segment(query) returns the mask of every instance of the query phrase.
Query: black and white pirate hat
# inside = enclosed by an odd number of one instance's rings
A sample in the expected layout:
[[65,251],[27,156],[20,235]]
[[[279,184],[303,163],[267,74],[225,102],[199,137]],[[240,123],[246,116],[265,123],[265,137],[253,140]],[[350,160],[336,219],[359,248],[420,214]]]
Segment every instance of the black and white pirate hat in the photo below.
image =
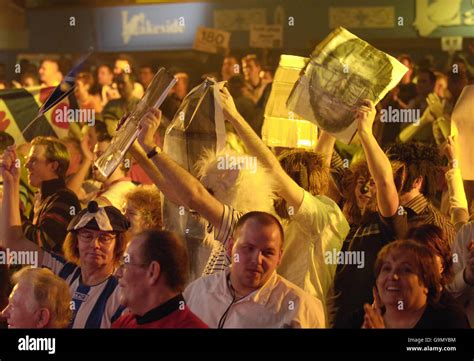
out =
[[112,206],[99,207],[96,201],[91,201],[86,208],[80,211],[70,222],[66,231],[77,231],[83,228],[102,231],[115,232],[124,232],[128,230],[130,224],[126,217],[116,208]]

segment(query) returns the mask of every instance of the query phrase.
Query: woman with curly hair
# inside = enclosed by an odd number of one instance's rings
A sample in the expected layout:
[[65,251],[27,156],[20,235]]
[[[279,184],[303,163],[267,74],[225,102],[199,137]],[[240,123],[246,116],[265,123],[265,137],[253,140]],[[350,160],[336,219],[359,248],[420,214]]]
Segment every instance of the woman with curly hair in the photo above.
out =
[[355,162],[345,174],[341,186],[345,202],[343,208],[343,212],[351,226],[350,231],[344,242],[340,252],[336,252],[327,255],[326,262],[336,263],[337,267],[333,285],[327,299],[330,324],[335,328],[345,328],[350,327],[350,316],[365,303],[372,301],[372,286],[374,282],[374,277],[371,271],[376,259],[378,251],[386,244],[398,238],[403,238],[407,230],[406,215],[400,207],[398,193],[405,176],[403,164],[389,161],[386,155],[377,143],[372,131],[373,122],[375,117],[375,108],[371,102],[365,100],[363,105],[357,110],[355,119],[358,123],[358,130],[366,160]]
[[125,195],[126,202],[125,211],[125,215],[130,222],[130,226],[129,233],[134,234],[142,231],[145,229],[162,229],[161,203],[159,190],[154,186],[140,185]]

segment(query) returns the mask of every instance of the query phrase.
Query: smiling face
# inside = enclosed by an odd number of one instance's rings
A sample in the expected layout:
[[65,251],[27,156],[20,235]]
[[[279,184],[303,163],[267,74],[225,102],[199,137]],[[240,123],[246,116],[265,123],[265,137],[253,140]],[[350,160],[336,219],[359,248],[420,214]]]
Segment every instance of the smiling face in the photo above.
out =
[[249,293],[263,286],[273,273],[280,263],[282,254],[282,241],[280,232],[277,226],[273,224],[263,226],[254,220],[249,218],[236,234],[237,238],[233,248],[232,257],[232,283],[238,291]]
[[400,310],[417,310],[427,304],[428,288],[424,285],[420,275],[420,269],[415,264],[414,260],[406,252],[402,253],[399,252],[395,253],[391,252],[387,254],[382,263],[381,268],[376,280],[377,289],[383,305],[387,307],[395,307]]
[[358,207],[362,212],[366,209],[368,205],[370,205],[374,202],[376,193],[376,188],[375,183],[373,179],[367,180],[364,176],[359,176],[356,182],[356,186],[354,190],[356,201]]

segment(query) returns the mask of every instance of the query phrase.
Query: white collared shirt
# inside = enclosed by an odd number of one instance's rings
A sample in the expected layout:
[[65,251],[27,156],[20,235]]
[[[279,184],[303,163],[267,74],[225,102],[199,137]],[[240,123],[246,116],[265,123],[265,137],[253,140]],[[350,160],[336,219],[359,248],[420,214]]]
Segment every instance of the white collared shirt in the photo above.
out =
[[223,328],[325,328],[325,321],[323,307],[320,301],[274,272],[267,282],[259,289],[232,304],[233,298],[227,282],[227,276],[231,269],[227,269],[198,279],[190,284],[183,293],[186,303],[192,311],[211,328],[217,328],[220,320],[229,307]]

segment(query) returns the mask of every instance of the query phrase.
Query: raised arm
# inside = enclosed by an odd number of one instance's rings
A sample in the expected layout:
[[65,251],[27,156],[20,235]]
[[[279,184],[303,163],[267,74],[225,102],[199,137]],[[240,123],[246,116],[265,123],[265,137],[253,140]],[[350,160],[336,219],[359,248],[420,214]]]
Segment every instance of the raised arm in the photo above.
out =
[[94,155],[89,147],[89,141],[90,137],[89,134],[85,134],[82,139],[80,144],[83,157],[79,169],[76,173],[72,175],[67,182],[67,187],[71,190],[77,195],[79,199],[83,198],[82,184],[83,184],[89,172],[91,166],[93,162]]
[[19,197],[20,191],[19,187],[20,171],[19,162],[16,153],[15,146],[11,146],[4,152],[2,166],[2,173],[4,184],[4,190],[1,214],[0,215],[0,242],[4,247],[14,251],[33,251],[38,253],[38,264],[41,265],[43,256],[43,251],[38,245],[26,239],[23,233],[20,212],[20,206]]
[[153,163],[150,159],[148,159],[142,148],[140,146],[136,140],[131,147],[129,151],[130,153],[161,192],[166,195],[169,200],[174,203],[180,205],[181,203],[179,196],[175,192],[175,187],[166,180]]
[[468,204],[464,188],[459,161],[459,149],[457,144],[456,137],[449,136],[443,148],[449,162],[449,169],[446,171],[445,176],[448,186],[450,210],[451,221],[457,232],[466,223],[469,221]]
[[[175,196],[178,196],[177,203],[196,211],[218,229],[220,226],[224,209],[223,204],[213,197],[198,180],[158,148],[154,139],[154,135],[159,126],[161,114],[158,110],[152,109],[140,120],[141,131],[137,140],[146,154],[155,149],[159,152],[150,159],[162,175],[153,180],[158,188],[162,191],[165,196],[171,199]],[[174,187],[174,192],[169,190]]]
[[276,157],[262,141],[236,109],[234,102],[228,90],[225,88],[221,91],[221,95],[223,106],[224,116],[234,127],[240,137],[251,155],[256,156],[260,163],[272,172],[276,182],[278,194],[286,201],[289,207],[293,207],[295,213],[297,212],[302,202],[304,193],[303,189],[284,171]]
[[372,128],[376,112],[374,105],[368,100],[364,100],[363,104],[355,112],[355,120],[358,124],[358,130],[360,138],[364,151],[368,165],[369,170],[376,184],[377,194],[377,202],[379,211],[382,216],[387,217],[393,216],[397,210],[399,203],[398,195],[393,176],[392,168],[389,160],[386,155],[380,147],[372,132]]
[[320,136],[317,143],[315,150],[318,153],[323,155],[324,157],[325,162],[325,166],[329,168],[331,165],[331,161],[334,149],[336,138],[323,130],[321,130]]

